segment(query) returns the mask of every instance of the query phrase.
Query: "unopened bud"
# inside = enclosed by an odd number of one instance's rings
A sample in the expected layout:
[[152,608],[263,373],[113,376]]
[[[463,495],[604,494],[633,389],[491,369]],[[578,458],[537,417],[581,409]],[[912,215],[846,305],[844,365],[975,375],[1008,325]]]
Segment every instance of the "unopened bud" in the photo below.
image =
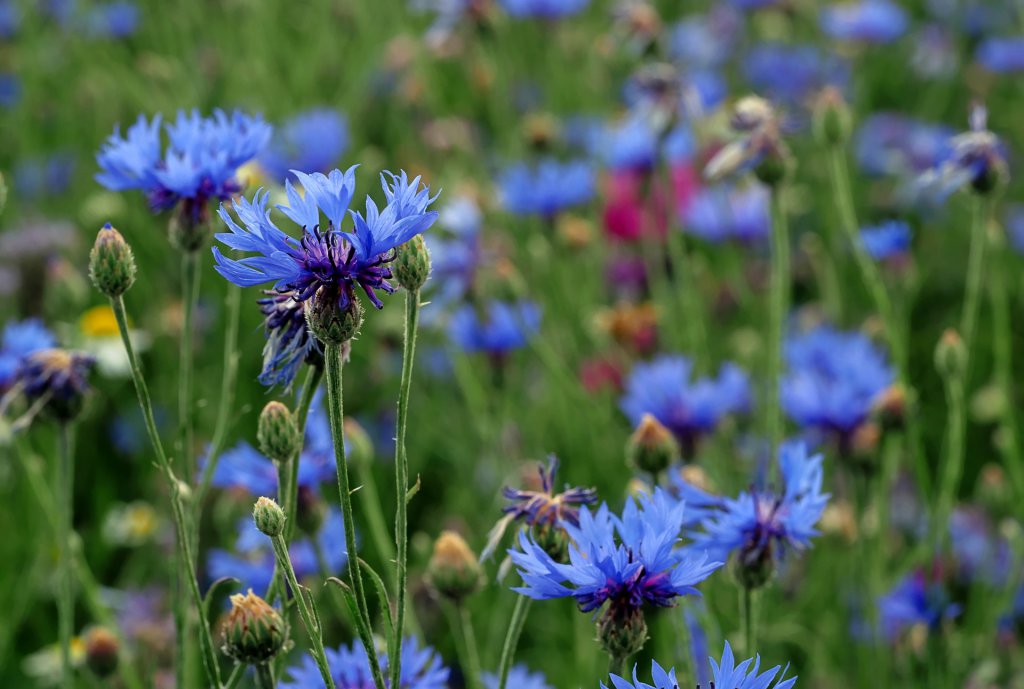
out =
[[278,612],[263,599],[255,594],[250,588],[246,595],[238,594],[231,596],[231,608],[222,632],[222,651],[237,662],[252,665],[265,663],[277,656],[286,645],[288,634],[287,626]]
[[829,145],[840,145],[849,140],[852,129],[852,119],[849,107],[840,91],[834,87],[825,87],[816,99],[813,112],[813,124],[815,134],[820,141]]
[[645,413],[636,429],[627,442],[626,452],[628,461],[631,466],[656,476],[660,474],[679,459],[680,455],[679,445],[669,430],[656,419],[653,415]]
[[205,243],[210,232],[209,209],[206,204],[187,200],[179,203],[172,213],[168,227],[169,237],[172,245],[179,250],[186,253],[192,253],[198,251]]
[[135,280],[136,266],[132,250],[119,232],[108,223],[100,230],[90,254],[89,271],[90,277],[96,289],[109,297],[119,297],[131,287]]
[[879,423],[886,429],[900,429],[904,427],[907,418],[909,401],[906,387],[898,383],[890,386],[881,392],[875,400],[873,406],[875,415]]
[[110,676],[118,668],[119,642],[116,636],[108,629],[104,627],[93,627],[87,631],[84,641],[86,664],[93,673],[101,679]]
[[422,288],[429,276],[431,268],[431,259],[429,250],[422,235],[416,235],[411,239],[397,248],[395,260],[391,266],[395,277],[401,287],[410,292],[414,292]]
[[427,568],[426,574],[428,582],[441,596],[457,602],[476,592],[482,584],[483,573],[477,558],[464,539],[455,531],[444,531],[435,542],[433,552]]
[[755,590],[761,588],[771,580],[775,572],[775,563],[770,539],[765,543],[753,541],[743,546],[736,554],[732,561],[732,573],[743,588],[750,590]]
[[597,636],[602,649],[614,659],[625,659],[638,653],[643,649],[648,635],[646,622],[642,609],[633,607],[614,601],[597,620]]
[[304,313],[311,333],[324,344],[342,344],[352,339],[359,332],[364,316],[364,308],[358,298],[350,296],[344,309],[339,306],[341,299],[337,291],[327,288],[321,287],[312,298]]
[[285,405],[277,401],[271,401],[266,404],[261,413],[258,421],[257,438],[260,451],[274,461],[284,463],[295,457],[301,449],[301,438],[298,428],[290,411]]
[[283,533],[286,520],[286,516],[280,506],[272,499],[265,497],[259,497],[254,506],[253,513],[254,523],[261,532],[271,538],[275,538],[279,536]]
[[939,373],[948,380],[954,378],[962,378],[966,372],[968,354],[964,343],[960,335],[954,329],[947,329],[942,335],[936,347],[935,354],[935,364]]
[[773,188],[781,184],[788,176],[793,165],[791,155],[787,146],[780,140],[776,140],[771,147],[766,150],[762,158],[754,168],[754,173],[757,179],[766,185]]

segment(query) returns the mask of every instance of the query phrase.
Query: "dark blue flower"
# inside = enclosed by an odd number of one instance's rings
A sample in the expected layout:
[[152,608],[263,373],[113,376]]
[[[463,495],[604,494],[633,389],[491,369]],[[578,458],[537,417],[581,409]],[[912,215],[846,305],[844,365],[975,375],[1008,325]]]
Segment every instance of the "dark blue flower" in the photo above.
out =
[[662,424],[673,432],[683,445],[685,454],[692,454],[696,443],[702,435],[712,432],[726,415],[748,411],[751,399],[747,375],[736,365],[729,363],[722,366],[716,378],[693,379],[693,364],[687,357],[679,355],[662,355],[647,363],[639,363],[633,368],[625,385],[626,391],[620,402],[620,407],[635,428],[645,413],[652,414]]
[[[233,283],[244,287],[271,283],[277,292],[290,294],[296,301],[307,301],[322,287],[338,297],[340,310],[346,308],[357,286],[362,288],[371,302],[380,309],[383,305],[375,290],[391,293],[396,289],[387,281],[393,276],[388,264],[394,259],[396,248],[427,229],[437,219],[437,213],[425,209],[434,199],[418,177],[410,182],[404,172],[397,176],[390,173],[381,176],[387,204],[382,210],[367,196],[365,215],[348,209],[355,190],[355,167],[343,173],[336,169],[329,174],[292,172],[303,186],[304,195],[288,180],[285,184],[289,204],[276,207],[302,229],[302,240],[297,240],[281,231],[270,218],[267,192],[258,191],[251,201],[241,198],[233,202],[241,227],[223,206],[218,213],[231,232],[217,234],[216,238],[229,248],[258,255],[235,260],[225,257],[217,246],[213,248],[217,272]],[[352,231],[341,231],[346,214],[351,214],[354,225]],[[327,218],[327,224],[321,224],[321,214]]]
[[10,321],[4,327],[2,341],[0,341],[0,392],[4,391],[13,383],[25,361],[26,357],[34,352],[50,349],[56,346],[56,339],[39,319],[29,319],[24,321]]
[[849,82],[850,66],[832,53],[824,53],[815,46],[807,45],[792,45],[780,43],[764,43],[755,46],[743,59],[743,70],[752,87],[758,92],[767,95],[774,101],[794,105],[804,104],[810,96],[827,86],[843,87]]
[[911,238],[910,226],[905,222],[893,220],[874,226],[863,227],[860,231],[860,239],[868,254],[873,258],[879,261],[906,256],[910,248]]
[[263,351],[263,364],[259,379],[261,383],[268,386],[281,385],[286,388],[290,386],[302,364],[321,355],[320,345],[308,329],[305,316],[305,302],[296,299],[293,292],[277,292],[268,290],[258,303],[263,314],[266,340]]
[[587,7],[589,0],[499,0],[499,4],[512,16],[522,18],[559,19],[579,13]]
[[292,169],[325,173],[334,168],[349,146],[349,134],[346,118],[335,110],[327,108],[315,108],[295,115],[281,127],[276,129],[270,142],[257,159],[259,164],[273,182],[282,183]]
[[782,381],[780,393],[782,407],[789,416],[802,427],[838,433],[841,440],[846,439],[867,418],[878,395],[893,383],[894,373],[883,352],[861,333],[838,331],[828,326],[820,326],[808,332],[791,336],[785,345],[788,370]]
[[802,550],[810,546],[811,538],[819,533],[816,528],[830,495],[822,492],[823,471],[821,454],[810,455],[804,443],[786,443],[779,448],[778,459],[783,486],[782,491],[752,488],[739,494],[737,498],[723,500],[719,509],[702,523],[703,531],[694,535],[693,548],[706,549],[719,559],[725,559],[735,552],[740,567],[758,567],[780,561],[789,550]]
[[684,520],[684,505],[659,488],[651,495],[642,494],[637,498],[628,500],[621,517],[614,516],[604,504],[593,514],[586,506],[580,509],[578,525],[561,523],[570,537],[569,564],[557,563],[526,531],[520,532],[519,549],[508,551],[523,580],[523,586],[515,589],[520,594],[540,600],[573,596],[582,612],[598,610],[607,602],[620,611],[638,611],[646,604],[664,607],[673,605],[679,596],[700,594],[695,587],[723,564],[677,547]]
[[510,212],[520,215],[538,215],[549,219],[568,208],[587,203],[594,197],[596,190],[596,177],[590,165],[582,161],[561,162],[551,158],[545,158],[535,165],[520,163],[506,168],[497,179],[503,206]]
[[821,27],[826,34],[836,39],[869,43],[889,43],[900,37],[906,30],[908,23],[906,12],[898,5],[888,0],[860,0],[855,2],[837,4],[823,9],[821,16]]
[[719,185],[702,189],[690,202],[683,213],[683,230],[714,243],[733,241],[751,243],[764,240],[770,233],[769,191],[759,183],[740,188],[730,188]]
[[485,353],[495,356],[503,356],[514,350],[525,346],[533,335],[539,330],[541,315],[539,307],[532,302],[524,301],[509,303],[497,301],[490,301],[482,313],[470,305],[465,305],[453,314],[448,327],[448,333],[451,340],[464,351]]
[[[448,687],[449,671],[442,663],[439,655],[430,647],[421,646],[414,638],[408,638],[402,643],[401,658],[401,668],[398,689],[444,689]],[[342,645],[336,649],[326,648],[326,658],[337,689],[371,689],[374,685],[369,661],[364,647],[360,643],[349,646]],[[306,689],[323,686],[323,680],[315,660],[309,655],[305,655],[297,664],[286,669],[287,678],[279,682],[280,689]],[[387,675],[387,656],[380,652],[378,659],[382,672]]]
[[188,114],[179,110],[175,123],[165,125],[168,141],[164,150],[161,139],[161,116],[157,115],[150,122],[142,115],[123,137],[118,128],[107,140],[96,158],[102,171],[95,177],[99,183],[114,191],[137,189],[145,192],[153,211],[168,210],[182,201],[194,218],[201,218],[209,200],[225,200],[242,190],[235,176],[238,167],[252,159],[270,139],[271,128],[258,117],[250,117],[237,111],[229,115],[217,109],[211,118],[201,117],[197,109]]
[[978,62],[990,71],[1000,73],[1015,73],[1024,70],[1024,37],[999,37],[997,38],[990,38],[982,42],[977,49],[976,56]]
[[912,571],[898,582],[892,590],[878,600],[882,632],[890,640],[894,640],[910,627],[921,626],[932,631],[938,630],[945,621],[955,619],[961,613],[961,607],[951,602],[949,594],[941,581],[928,579],[924,571]]
[[[797,678],[780,679],[773,685],[780,672],[785,676],[786,672],[780,665],[760,672],[760,657],[750,658],[737,665],[730,644],[726,641],[721,663],[714,658],[709,658],[713,679],[708,687],[698,682],[697,689],[767,689],[790,689],[795,685]],[[632,681],[615,675],[611,675],[613,689],[678,689],[684,684],[677,680],[674,668],[666,672],[656,661],[652,661],[652,685],[638,680],[635,666],[632,677]],[[609,689],[602,682],[602,689]]]
[[34,350],[24,356],[16,374],[15,385],[20,387],[28,400],[32,402],[45,399],[48,404],[57,403],[62,408],[76,405],[89,390],[88,376],[96,362],[92,356],[85,353],[56,348]]
[[[506,686],[515,689],[554,689],[548,683],[544,675],[539,672],[532,672],[524,665],[518,664],[510,668]],[[498,689],[500,683],[498,675],[491,673],[484,673],[481,678],[485,689]]]

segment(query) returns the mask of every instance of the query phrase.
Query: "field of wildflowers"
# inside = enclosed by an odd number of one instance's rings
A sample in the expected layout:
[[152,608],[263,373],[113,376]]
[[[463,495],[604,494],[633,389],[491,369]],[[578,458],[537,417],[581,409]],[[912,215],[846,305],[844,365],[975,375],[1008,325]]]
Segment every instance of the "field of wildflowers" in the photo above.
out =
[[434,0],[187,1],[0,0],[0,533],[0,686],[141,689],[879,689],[1024,689],[1024,451],[1019,410],[1024,298],[1024,188],[1014,175],[1023,141],[1024,5],[1015,0]]

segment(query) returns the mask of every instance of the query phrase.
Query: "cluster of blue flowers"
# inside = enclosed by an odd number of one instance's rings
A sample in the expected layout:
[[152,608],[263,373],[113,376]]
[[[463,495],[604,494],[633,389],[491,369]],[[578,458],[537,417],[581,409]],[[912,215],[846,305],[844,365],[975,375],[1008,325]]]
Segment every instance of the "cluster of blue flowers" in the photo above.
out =
[[[431,647],[421,647],[414,638],[409,638],[402,643],[401,670],[398,689],[447,689],[450,672],[444,667],[437,653]],[[326,648],[327,661],[337,689],[371,689],[375,686],[371,672],[370,663],[365,650],[362,646],[355,644],[351,646],[340,646],[336,649]],[[287,677],[278,684],[283,689],[305,689],[322,686],[323,680],[315,660],[307,654],[299,663],[287,669]],[[381,653],[378,658],[383,673],[387,674],[387,656]]]
[[485,353],[493,357],[504,357],[514,350],[526,346],[532,336],[536,334],[540,327],[541,315],[539,307],[534,302],[522,301],[509,303],[495,300],[487,303],[482,313],[475,307],[468,304],[461,307],[452,315],[448,328],[449,338],[461,349],[468,352]]
[[588,163],[581,161],[562,162],[551,158],[544,158],[534,165],[519,163],[506,168],[499,176],[498,181],[503,205],[510,212],[521,215],[536,215],[549,220],[566,209],[587,203],[595,196],[596,180],[594,172]]
[[[712,669],[713,680],[707,688],[698,682],[697,689],[725,689],[729,688],[740,689],[791,689],[796,683],[797,677],[785,679],[786,672],[780,665],[760,672],[760,657],[750,658],[737,664],[730,644],[726,642],[720,663],[714,658],[709,658]],[[612,689],[679,689],[681,684],[677,679],[674,669],[666,670],[654,660],[651,673],[652,679],[651,684],[639,680],[635,666],[631,680],[615,675],[611,675]],[[609,689],[603,682],[602,689]]]

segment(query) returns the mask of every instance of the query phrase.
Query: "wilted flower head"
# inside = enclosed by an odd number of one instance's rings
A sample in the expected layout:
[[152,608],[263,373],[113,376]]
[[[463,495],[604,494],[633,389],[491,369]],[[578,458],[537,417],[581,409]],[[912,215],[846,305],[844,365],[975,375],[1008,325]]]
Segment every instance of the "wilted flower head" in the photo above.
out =
[[782,491],[755,488],[742,492],[736,499],[725,499],[718,510],[703,522],[703,532],[695,536],[694,547],[705,548],[722,560],[735,552],[737,573],[743,583],[752,589],[766,583],[776,564],[790,550],[802,550],[810,546],[810,539],[818,533],[816,527],[830,496],[822,491],[822,454],[810,455],[803,443],[784,444],[779,448],[778,459],[783,485]]
[[620,407],[634,426],[638,425],[645,413],[651,414],[675,434],[681,445],[684,456],[691,457],[701,436],[713,431],[725,416],[748,411],[751,399],[747,375],[736,365],[729,363],[723,365],[716,378],[693,379],[693,365],[691,360],[683,356],[662,355],[647,363],[637,363],[626,382],[626,393],[620,401]]
[[970,112],[970,131],[955,136],[949,142],[949,156],[935,168],[921,176],[920,185],[923,190],[934,192],[940,199],[968,185],[978,194],[988,194],[1007,179],[1008,173],[1003,147],[997,136],[987,129],[987,109],[975,103]]
[[[443,666],[439,656],[431,647],[421,647],[414,638],[408,638],[402,643],[401,658],[401,668],[398,689],[447,689],[450,670]],[[350,647],[342,645],[336,649],[326,649],[326,658],[337,689],[373,689],[374,682],[365,648],[360,644],[354,644]],[[323,680],[315,660],[309,655],[305,655],[297,664],[286,669],[286,678],[279,682],[280,689],[305,689],[322,686]],[[386,676],[388,664],[386,655],[382,653],[378,657],[381,670]]]
[[724,146],[706,165],[704,174],[707,179],[714,181],[751,169],[755,170],[759,179],[767,184],[777,184],[784,176],[789,156],[788,149],[782,139],[783,127],[782,118],[769,101],[757,96],[745,96],[735,104],[730,122],[732,129],[740,135],[739,139]]
[[537,215],[550,219],[567,208],[587,203],[594,197],[596,189],[595,175],[589,164],[583,161],[561,162],[552,158],[544,158],[536,164],[519,163],[506,168],[497,179],[503,206],[510,212],[520,215]]
[[344,116],[335,110],[328,108],[315,108],[299,113],[291,118],[281,127],[275,130],[273,137],[257,159],[260,166],[273,183],[281,183],[288,177],[291,170],[326,173],[335,167],[349,146],[349,135],[347,122]]
[[259,378],[260,383],[268,386],[281,385],[286,388],[290,386],[302,364],[308,361],[316,361],[322,354],[320,345],[307,326],[305,311],[306,302],[295,299],[294,292],[278,292],[268,289],[258,303],[263,314],[266,340],[263,351],[263,365]]
[[149,121],[142,115],[123,137],[117,128],[107,140],[96,158],[102,171],[95,177],[103,186],[115,191],[138,189],[145,193],[154,211],[168,210],[182,201],[194,219],[201,219],[209,200],[227,200],[242,189],[235,177],[236,169],[254,157],[269,140],[271,128],[258,117],[252,117],[236,111],[229,115],[217,109],[210,118],[201,117],[197,109],[188,114],[179,110],[175,122],[164,125],[168,141],[165,149],[160,138],[162,119],[159,114]]
[[503,356],[516,349],[524,347],[532,336],[539,330],[541,316],[539,307],[532,302],[522,301],[509,303],[498,301],[490,301],[486,306],[482,313],[470,305],[465,305],[453,314],[448,329],[449,338],[464,351],[486,353],[493,356]]
[[[784,679],[780,678],[774,685],[772,684],[781,671],[784,678],[786,671],[779,665],[759,673],[761,657],[747,659],[737,665],[730,645],[727,640],[721,662],[709,657],[713,679],[709,686],[704,686],[698,682],[697,689],[767,689],[790,689],[795,685],[797,678]],[[636,666],[633,672],[632,681],[615,675],[611,675],[612,689],[678,689],[684,684],[677,680],[674,668],[667,671],[655,661],[652,661],[652,684],[640,681],[637,677]],[[603,682],[602,689],[610,689]]]
[[[388,202],[383,211],[367,196],[365,214],[347,209],[355,192],[355,167],[343,172],[335,170],[329,174],[293,172],[303,187],[304,195],[288,180],[285,184],[289,204],[276,207],[302,229],[302,239],[297,240],[281,231],[270,218],[267,192],[258,191],[252,200],[238,199],[232,204],[242,225],[238,225],[224,206],[218,213],[231,232],[216,234],[217,239],[231,249],[258,254],[237,260],[225,257],[217,246],[213,248],[217,271],[231,282],[243,287],[271,283],[277,292],[290,294],[296,301],[305,302],[322,288],[336,297],[339,311],[347,309],[355,294],[355,288],[359,286],[378,309],[383,306],[375,290],[391,293],[396,289],[388,282],[392,275],[389,263],[394,260],[395,248],[431,226],[438,214],[426,209],[434,199],[418,177],[410,182],[404,174],[383,173],[381,181]],[[346,214],[351,214],[354,225],[351,231],[341,231]],[[326,226],[321,221],[321,214],[327,218]]]
[[490,532],[487,543],[481,554],[481,560],[486,560],[493,552],[508,526],[517,520],[534,531],[534,535],[544,541],[549,531],[562,529],[562,522],[575,526],[579,525],[579,506],[594,503],[597,498],[595,489],[566,486],[562,492],[554,493],[554,482],[559,462],[555,455],[550,455],[546,466],[541,463],[538,468],[541,490],[519,489],[508,486],[503,488],[502,494],[509,503],[502,508],[505,515]]
[[848,440],[850,435],[870,414],[876,397],[890,386],[894,379],[893,369],[887,362],[884,352],[862,333],[838,331],[828,326],[820,326],[808,332],[791,336],[785,345],[788,370],[782,381],[780,393],[783,410],[802,427],[838,433],[841,442]]
[[900,37],[906,30],[908,21],[905,11],[898,5],[888,0],[858,0],[833,5],[823,9],[820,23],[824,32],[832,38],[867,43],[888,43]]

